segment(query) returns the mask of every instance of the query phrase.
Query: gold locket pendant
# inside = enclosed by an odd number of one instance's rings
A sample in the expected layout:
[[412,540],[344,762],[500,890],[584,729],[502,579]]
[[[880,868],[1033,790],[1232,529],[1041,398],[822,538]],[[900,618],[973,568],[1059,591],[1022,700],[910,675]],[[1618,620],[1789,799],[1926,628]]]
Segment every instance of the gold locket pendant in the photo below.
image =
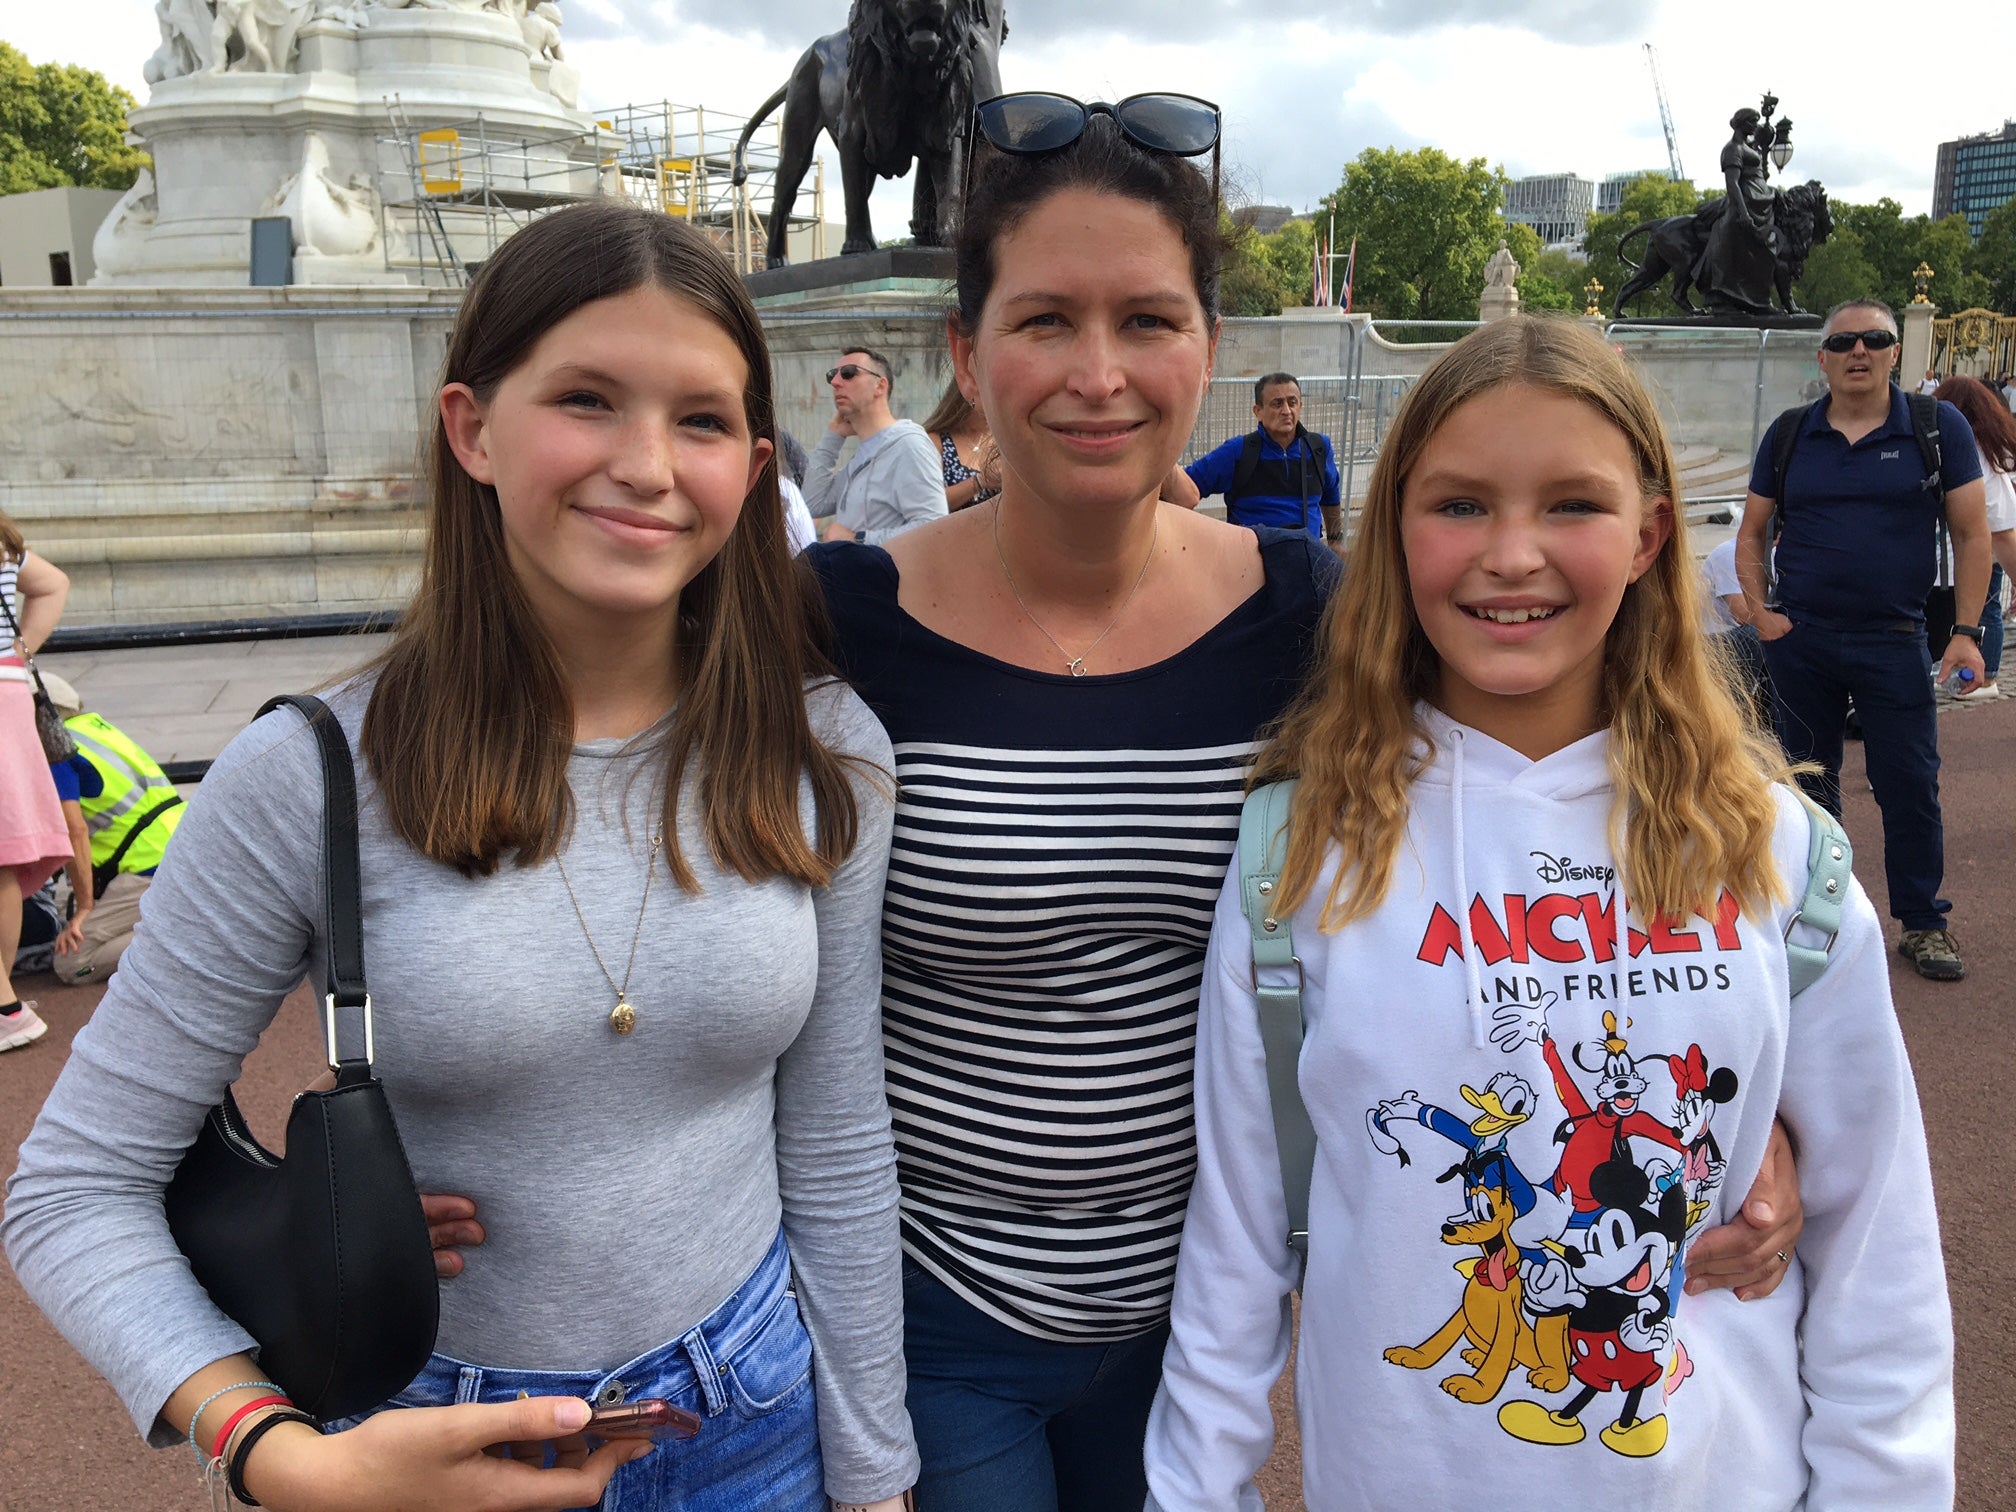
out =
[[609,1015],[609,1022],[612,1029],[619,1036],[629,1035],[636,1026],[637,1016],[634,1008],[625,997],[619,994],[619,999]]

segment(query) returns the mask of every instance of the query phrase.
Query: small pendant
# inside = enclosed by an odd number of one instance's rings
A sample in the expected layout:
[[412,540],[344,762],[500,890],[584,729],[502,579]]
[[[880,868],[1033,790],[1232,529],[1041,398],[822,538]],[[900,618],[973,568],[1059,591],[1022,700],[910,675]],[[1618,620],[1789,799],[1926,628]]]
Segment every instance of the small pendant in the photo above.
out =
[[617,1035],[622,1036],[630,1034],[636,1026],[636,1012],[625,996],[619,994],[619,998],[609,1017],[610,1026]]
[[1066,666],[1071,676],[1081,678],[1087,675],[1083,657],[1072,659]]

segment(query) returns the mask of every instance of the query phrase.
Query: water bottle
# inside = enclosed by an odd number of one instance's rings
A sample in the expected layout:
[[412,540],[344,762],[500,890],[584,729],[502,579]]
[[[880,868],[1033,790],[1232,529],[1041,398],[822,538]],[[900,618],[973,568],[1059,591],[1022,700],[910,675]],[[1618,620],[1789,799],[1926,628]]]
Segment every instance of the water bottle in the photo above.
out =
[[1956,698],[1970,694],[1977,675],[1969,668],[1962,667],[1954,672],[1941,686],[1944,693]]

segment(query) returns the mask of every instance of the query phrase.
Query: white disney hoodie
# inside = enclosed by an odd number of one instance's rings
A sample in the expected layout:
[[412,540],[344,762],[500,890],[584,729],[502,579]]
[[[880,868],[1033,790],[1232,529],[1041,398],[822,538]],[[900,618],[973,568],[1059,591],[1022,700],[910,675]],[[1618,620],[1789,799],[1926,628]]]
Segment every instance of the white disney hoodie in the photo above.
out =
[[[1783,932],[1805,890],[1809,818],[1786,791],[1773,850],[1791,895],[1761,922],[1743,918],[1728,897],[1707,917],[1649,921],[1616,911],[1620,881],[1605,829],[1613,797],[1602,733],[1536,762],[1423,706],[1417,714],[1437,753],[1412,790],[1412,817],[1387,899],[1373,916],[1326,937],[1315,926],[1328,877],[1292,921],[1307,984],[1300,1084],[1318,1134],[1296,1386],[1310,1512],[1412,1508],[1514,1512],[1763,1512],[1950,1508],[1953,1495],[1952,1333],[1920,1109],[1889,994],[1884,936],[1866,896],[1855,887],[1823,976],[1789,1005]],[[1199,1161],[1176,1281],[1171,1342],[1146,1444],[1151,1512],[1259,1512],[1252,1479],[1273,1443],[1268,1394],[1289,1353],[1289,1293],[1294,1281],[1236,866],[1218,905],[1202,994],[1195,1089]],[[1806,1225],[1787,1279],[1768,1301],[1681,1293],[1687,1241],[1736,1213],[1759,1168],[1775,1111],[1796,1139]]]

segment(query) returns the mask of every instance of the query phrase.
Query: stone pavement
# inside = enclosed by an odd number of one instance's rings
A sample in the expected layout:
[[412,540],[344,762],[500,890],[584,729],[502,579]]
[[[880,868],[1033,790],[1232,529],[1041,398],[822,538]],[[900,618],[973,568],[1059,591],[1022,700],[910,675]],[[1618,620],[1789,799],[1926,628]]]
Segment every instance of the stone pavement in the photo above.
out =
[[162,763],[212,759],[268,698],[278,693],[313,691],[378,654],[390,635],[374,634],[139,648],[114,651],[48,652],[37,658],[38,665],[63,677],[77,689],[86,707],[115,723]]

